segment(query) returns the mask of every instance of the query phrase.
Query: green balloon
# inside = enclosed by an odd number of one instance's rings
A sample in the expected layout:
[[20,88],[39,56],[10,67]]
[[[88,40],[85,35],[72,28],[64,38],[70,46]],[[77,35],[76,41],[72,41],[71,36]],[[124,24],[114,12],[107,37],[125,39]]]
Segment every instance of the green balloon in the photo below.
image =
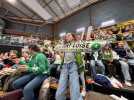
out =
[[92,44],[91,47],[92,50],[99,50],[101,48],[101,44],[97,42],[96,42]]

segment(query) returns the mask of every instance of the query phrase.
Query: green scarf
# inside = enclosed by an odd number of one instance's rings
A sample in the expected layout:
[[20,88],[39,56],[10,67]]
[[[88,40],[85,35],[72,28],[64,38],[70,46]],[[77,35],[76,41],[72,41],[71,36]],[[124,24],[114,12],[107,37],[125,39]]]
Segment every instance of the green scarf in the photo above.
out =
[[104,51],[102,54],[102,59],[104,60],[108,60],[109,61],[113,60],[112,50],[107,50],[109,51]]

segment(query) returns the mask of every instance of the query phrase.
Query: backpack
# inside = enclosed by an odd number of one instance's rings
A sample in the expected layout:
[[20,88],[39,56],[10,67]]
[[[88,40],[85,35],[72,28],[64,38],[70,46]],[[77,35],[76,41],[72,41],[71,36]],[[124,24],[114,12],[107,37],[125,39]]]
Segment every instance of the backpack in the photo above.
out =
[[95,77],[94,81],[99,84],[107,88],[112,88],[113,87],[108,77],[104,75],[100,74],[97,74]]

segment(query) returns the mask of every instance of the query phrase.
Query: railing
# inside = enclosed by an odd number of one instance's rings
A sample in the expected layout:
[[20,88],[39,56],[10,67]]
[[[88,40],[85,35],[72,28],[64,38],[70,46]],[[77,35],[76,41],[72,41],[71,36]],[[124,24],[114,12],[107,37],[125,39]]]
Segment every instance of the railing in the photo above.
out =
[[9,35],[2,35],[4,34],[0,35],[0,44],[3,45],[9,45],[22,46],[29,45],[33,43],[38,43],[38,40],[34,38],[30,37],[17,36]]

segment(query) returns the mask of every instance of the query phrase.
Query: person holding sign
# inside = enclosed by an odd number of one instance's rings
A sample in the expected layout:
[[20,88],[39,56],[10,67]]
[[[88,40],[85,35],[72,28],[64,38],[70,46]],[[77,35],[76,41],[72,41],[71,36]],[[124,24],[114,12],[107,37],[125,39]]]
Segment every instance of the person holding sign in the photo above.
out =
[[[76,60],[77,52],[75,51],[66,51],[62,53],[61,52],[61,56],[63,59],[63,63],[60,76],[58,90],[57,88],[56,95],[56,100],[66,100],[66,92],[68,85],[69,82],[70,92],[70,96],[71,100],[83,100],[83,99],[80,93],[79,77],[78,72],[78,65]],[[73,34],[69,33],[65,36],[64,46],[65,44],[65,46],[69,43],[71,43],[75,41],[75,36]]]

